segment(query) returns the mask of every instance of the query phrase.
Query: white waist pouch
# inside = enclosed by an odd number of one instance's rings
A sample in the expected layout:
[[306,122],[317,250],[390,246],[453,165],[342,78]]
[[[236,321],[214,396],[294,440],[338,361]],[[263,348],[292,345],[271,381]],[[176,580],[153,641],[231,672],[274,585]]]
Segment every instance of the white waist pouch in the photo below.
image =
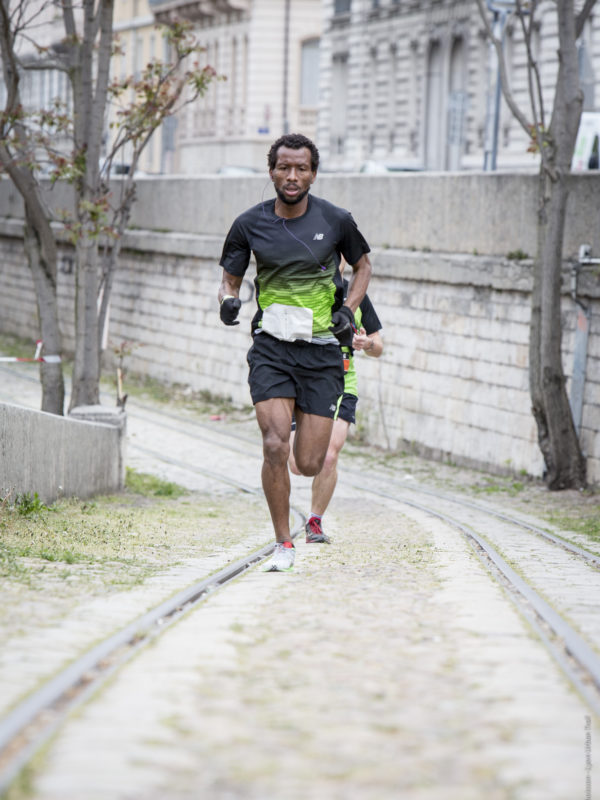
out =
[[262,321],[262,330],[276,338],[285,341],[294,341],[298,339],[310,342],[312,340],[313,314],[312,309],[275,303],[274,303],[263,310]]

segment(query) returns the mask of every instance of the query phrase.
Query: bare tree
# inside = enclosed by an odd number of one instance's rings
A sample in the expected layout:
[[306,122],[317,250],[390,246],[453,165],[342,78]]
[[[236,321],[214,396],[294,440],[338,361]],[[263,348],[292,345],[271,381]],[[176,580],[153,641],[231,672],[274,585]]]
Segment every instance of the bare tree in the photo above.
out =
[[[32,18],[25,18],[25,4],[19,4],[11,11],[9,3],[2,0],[0,7],[0,50],[6,93],[5,106],[0,115],[0,162],[24,200],[25,212],[24,240],[29,264],[34,282],[39,317],[40,331],[47,354],[60,355],[62,348],[57,299],[57,250],[51,224],[51,215],[44,201],[42,190],[35,171],[36,137],[27,126],[20,93],[20,71],[15,50],[17,39],[32,23]],[[40,363],[40,375],[42,387],[42,411],[63,415],[65,391],[61,361]]]
[[[567,394],[561,354],[562,331],[561,316],[562,255],[570,170],[583,104],[578,68],[577,40],[597,0],[585,0],[576,11],[574,0],[562,0],[548,5],[536,0],[515,2],[514,17],[522,32],[527,54],[530,107],[526,111],[517,104],[508,81],[502,42],[494,35],[483,0],[477,0],[480,14],[497,54],[503,95],[511,112],[531,138],[531,149],[539,153],[540,163],[538,182],[537,249],[533,273],[529,353],[530,396],[538,433],[538,441],[546,466],[545,480],[550,489],[581,488],[586,484],[586,466],[574,424]],[[555,13],[559,40],[557,76],[550,119],[545,108],[539,69],[532,46],[532,33],[539,22],[540,8],[543,4],[546,14]]]
[[[45,203],[36,170],[41,150],[52,165],[52,180],[67,180],[74,186],[75,202],[72,213],[65,212],[61,220],[75,250],[75,353],[70,408],[99,403],[101,343],[114,272],[117,266],[121,237],[127,225],[135,195],[135,167],[154,130],[170,115],[205,92],[215,74],[211,67],[186,66],[201,50],[186,26],[173,21],[167,30],[173,57],[169,65],[153,59],[138,80],[110,81],[110,63],[114,51],[113,0],[62,0],[63,37],[50,47],[35,43],[36,28],[30,22],[54,5],[46,0],[31,3],[35,13],[26,21],[21,11],[29,4],[13,2],[2,0],[2,36],[0,40],[5,74],[13,81],[16,89],[9,97],[12,113],[3,117],[5,124],[0,142],[0,161],[24,198],[28,224],[26,231],[27,252],[34,274],[43,273],[35,282],[39,309],[50,307],[52,298],[56,313],[56,246],[51,231],[51,215]],[[57,100],[52,108],[25,114],[18,93],[19,73],[26,68],[59,70],[67,75],[72,91],[72,109],[63,108]],[[121,181],[119,193],[114,193],[107,179],[111,163],[125,146],[133,153],[130,173]],[[115,124],[116,135],[103,169],[100,165],[107,107],[112,102],[121,103]],[[19,37],[32,43],[40,58],[25,65],[19,58]],[[71,139],[68,148],[57,147],[49,128]],[[53,337],[44,335],[47,345],[54,347]]]
[[102,167],[102,181],[108,180],[113,162],[123,151],[129,154],[128,170],[113,188],[112,192],[103,184],[107,199],[107,211],[110,215],[110,235],[104,238],[102,250],[101,298],[99,313],[98,344],[100,348],[107,316],[114,275],[117,268],[122,238],[128,224],[136,193],[135,173],[142,153],[152,135],[168,116],[172,116],[204,94],[213,79],[222,79],[209,64],[201,69],[195,61],[187,70],[185,65],[191,57],[199,55],[200,50],[188,24],[173,20],[164,32],[171,54],[168,64],[157,60],[149,62],[138,78],[115,79],[108,88],[111,105],[116,113],[111,125],[114,137]]

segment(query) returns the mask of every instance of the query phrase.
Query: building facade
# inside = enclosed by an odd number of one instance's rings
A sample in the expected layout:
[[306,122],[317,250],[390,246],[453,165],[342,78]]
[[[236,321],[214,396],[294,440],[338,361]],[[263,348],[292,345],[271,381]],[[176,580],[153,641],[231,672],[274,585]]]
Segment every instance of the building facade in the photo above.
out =
[[[169,54],[166,41],[150,9],[148,0],[117,0],[114,5],[114,21],[113,26],[117,47],[111,63],[111,78],[116,79],[123,79],[129,76],[137,78],[148,63],[155,59],[168,63]],[[174,122],[168,118],[158,130],[153,134],[141,155],[138,166],[141,171],[152,174],[169,172],[173,160],[174,144],[171,133]],[[130,158],[126,148],[119,155],[115,167],[129,166]],[[118,108],[109,106],[107,117],[108,123],[115,119]],[[106,150],[113,132],[107,123],[106,132]]]
[[266,154],[271,142],[285,131],[300,131],[315,138],[318,103],[319,42],[321,29],[321,0],[150,0],[150,7],[157,21],[168,22],[175,17],[193,22],[195,36],[204,48],[204,62],[213,67],[221,78],[213,82],[205,95],[185,108],[177,117],[171,171],[186,174],[212,173],[238,167],[251,168],[261,171],[266,170]]
[[[481,169],[489,156],[496,130],[497,168],[523,168],[536,166],[536,156],[528,152],[529,138],[512,115],[502,98],[495,112],[496,61],[475,0],[322,0],[325,22],[321,39],[319,120],[317,137],[325,164],[331,169],[354,170],[367,163],[389,164],[402,169],[450,170]],[[541,2],[532,31],[532,49],[538,65],[546,115],[550,111],[559,57],[555,2]],[[525,45],[521,25],[509,15],[490,12],[490,19],[503,43],[511,91],[528,116],[530,105]],[[594,83],[600,72],[600,15],[590,19],[579,42],[580,72],[585,95],[585,110],[595,110]]]

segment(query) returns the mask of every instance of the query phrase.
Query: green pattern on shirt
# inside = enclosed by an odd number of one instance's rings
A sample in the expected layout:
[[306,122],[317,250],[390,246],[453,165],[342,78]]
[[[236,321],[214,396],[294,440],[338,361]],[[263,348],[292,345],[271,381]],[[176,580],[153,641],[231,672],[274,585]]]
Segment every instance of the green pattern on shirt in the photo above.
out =
[[[356,369],[354,355],[352,354],[349,359],[349,367],[348,371],[345,375],[344,382],[344,392],[358,397],[358,385]],[[360,329],[362,321],[362,313],[360,305],[355,314],[355,324],[357,329]],[[342,350],[346,353],[350,352],[348,348],[343,347]]]
[[258,281],[259,285],[258,303],[262,310],[274,303],[297,307],[310,308],[313,312],[313,337],[320,337],[331,338],[329,327],[331,323],[331,310],[334,302],[336,286],[333,282],[333,277],[337,269],[335,263],[331,263],[326,269],[316,272],[312,269],[312,285],[308,289],[306,278],[301,272],[271,273],[267,270],[263,270]]

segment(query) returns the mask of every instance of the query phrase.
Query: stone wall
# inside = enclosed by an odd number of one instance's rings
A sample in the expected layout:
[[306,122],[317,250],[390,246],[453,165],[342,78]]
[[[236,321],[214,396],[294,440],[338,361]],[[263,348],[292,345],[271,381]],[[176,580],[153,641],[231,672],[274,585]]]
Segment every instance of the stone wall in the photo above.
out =
[[[319,174],[311,191],[350,211],[372,246],[487,255],[504,255],[520,250],[533,256],[536,247],[537,175],[532,173],[390,173],[386,175]],[[240,177],[201,176],[197,177],[141,178],[137,181],[137,201],[133,209],[131,226],[138,229],[182,234],[224,236],[235,215],[274,195],[267,172],[264,176]],[[595,253],[600,253],[600,227],[599,222],[600,172],[571,175],[571,190],[565,231],[564,258],[575,257],[581,243],[589,243]],[[7,178],[0,178],[0,217],[23,218],[22,202]],[[56,210],[73,206],[73,187],[56,184],[47,191],[48,204]],[[119,180],[112,187],[118,192]]]
[[[528,392],[528,339],[531,262],[510,260],[501,255],[483,255],[471,242],[485,242],[483,235],[465,222],[462,228],[465,251],[452,253],[387,246],[371,238],[374,275],[369,292],[384,326],[385,351],[379,361],[357,356],[360,386],[359,429],[372,444],[395,449],[409,445],[436,456],[499,470],[541,475],[543,468]],[[116,277],[110,315],[110,339],[116,344],[128,339],[139,345],[126,362],[130,370],[232,398],[236,403],[250,404],[245,355],[250,344],[249,327],[255,307],[253,299],[242,306],[240,326],[230,328],[220,325],[216,300],[223,224],[209,215],[215,232],[196,235],[188,231],[131,230],[125,239],[120,271]],[[0,221],[1,263],[0,330],[37,338],[35,302],[20,239],[20,222],[5,218]],[[591,316],[581,440],[588,459],[589,480],[600,482],[600,303],[597,277],[588,273],[580,288],[591,308]],[[73,347],[72,307],[74,275],[68,271],[70,250],[62,244],[59,283],[66,349]],[[569,265],[566,261],[563,302],[564,369],[570,376],[573,360],[576,307],[569,294]],[[383,228],[382,218],[370,218],[361,199],[362,216],[354,214],[365,233]],[[516,203],[507,228],[515,218],[515,230],[524,230],[523,208]],[[506,250],[530,247],[524,240],[506,233]],[[458,241],[458,233],[442,227],[436,241]],[[179,204],[184,218],[192,198],[183,193]],[[172,212],[166,200],[170,190],[164,190],[165,217],[172,225]],[[412,212],[432,218],[430,202]],[[482,250],[498,249],[500,240],[496,234]],[[570,231],[571,246],[587,232],[581,227],[578,234]],[[223,184],[216,184],[215,205],[224,191]],[[242,184],[238,189],[247,201],[248,187]],[[251,269],[243,293],[250,294]],[[227,211],[237,203],[228,194]],[[156,223],[156,210],[149,209],[148,217]],[[596,230],[585,238],[593,244]],[[196,205],[207,203],[203,195]],[[572,206],[571,219],[578,218]]]
[[[121,490],[124,484],[124,461],[123,456],[125,421],[125,414],[112,409],[103,414],[99,406],[82,408],[80,418],[63,417],[5,403],[0,403],[0,498],[8,497],[13,500],[20,494],[37,494],[42,502],[50,503],[61,497],[74,497],[85,498],[101,493],[105,494]],[[109,423],[90,421],[108,419]]]

